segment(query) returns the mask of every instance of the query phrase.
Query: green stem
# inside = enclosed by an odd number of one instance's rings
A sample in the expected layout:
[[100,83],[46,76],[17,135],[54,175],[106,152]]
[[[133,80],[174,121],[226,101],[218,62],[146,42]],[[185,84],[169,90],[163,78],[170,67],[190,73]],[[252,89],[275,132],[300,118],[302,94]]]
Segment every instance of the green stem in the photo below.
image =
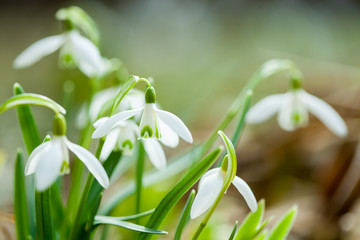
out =
[[190,194],[186,203],[184,209],[182,213],[175,232],[174,240],[181,240],[181,236],[186,224],[189,220],[190,213],[191,209],[195,196],[195,190],[193,189]]

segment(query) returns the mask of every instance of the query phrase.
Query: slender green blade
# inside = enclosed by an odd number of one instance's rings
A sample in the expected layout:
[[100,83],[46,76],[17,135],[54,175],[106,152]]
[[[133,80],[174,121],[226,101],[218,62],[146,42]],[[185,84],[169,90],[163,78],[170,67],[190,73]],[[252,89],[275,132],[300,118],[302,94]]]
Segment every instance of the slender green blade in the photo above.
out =
[[53,222],[52,223],[51,210],[51,188],[48,188],[48,189],[42,192],[35,191],[35,198],[36,206],[35,204],[36,215],[37,237],[37,239],[44,240],[50,240],[54,239]]
[[15,166],[15,175],[14,198],[14,207],[15,219],[16,225],[17,239],[22,240],[27,240],[30,234],[29,227],[29,220],[27,204],[26,200],[27,200],[25,184],[24,167],[24,158],[22,150],[18,148],[17,155]]
[[[137,219],[147,216],[151,214],[156,210],[154,209],[141,213],[137,214],[128,216],[114,217],[112,217],[122,221],[134,220]],[[105,217],[107,216],[103,216],[99,215],[96,217]]]
[[256,212],[250,212],[240,226],[238,231],[235,236],[234,240],[247,240],[252,239],[258,234],[258,230],[261,226],[261,222],[264,214],[265,208],[265,200],[261,199],[258,204],[258,208]]
[[66,110],[60,105],[54,101],[49,98],[42,95],[30,93],[24,93],[16,95],[15,95],[10,98],[3,103],[0,107],[0,114],[10,109],[23,105],[36,105],[51,108],[55,113],[59,113],[66,114]]
[[180,240],[181,238],[182,233],[187,223],[188,223],[191,209],[195,196],[196,191],[193,189],[190,194],[187,201],[177,226],[174,238],[174,240]]
[[167,232],[159,230],[153,229],[143,226],[128,222],[120,220],[115,217],[101,216],[96,216],[95,218],[94,225],[107,224],[117,226],[128,229],[133,231],[146,233],[151,234],[168,234]]
[[233,229],[229,237],[229,240],[233,240],[236,233],[236,231],[238,227],[238,221],[236,221],[234,225]]
[[[29,156],[37,146],[41,144],[41,138],[30,107],[25,105],[16,107],[20,127],[25,147]],[[35,237],[35,233],[36,229],[35,222],[35,207],[34,178],[33,176],[28,176],[26,182],[27,188],[26,188],[28,199],[27,197],[28,203],[29,214],[30,220],[30,231],[34,239]],[[23,88],[16,82],[14,85],[14,95],[24,94]]]
[[138,152],[136,168],[136,195],[135,212],[136,214],[140,212],[141,197],[143,178],[144,171],[145,151],[142,141],[138,141]]
[[294,206],[280,219],[272,230],[268,239],[269,240],[279,240],[286,239],[287,236],[290,231],[293,224],[295,220],[297,214],[298,208],[297,206]]
[[[156,228],[160,226],[165,217],[168,213],[179,200],[198,180],[212,165],[215,162],[221,151],[221,148],[219,147],[212,152],[203,159],[188,172],[170,191],[161,201],[148,221],[145,227],[152,228]],[[149,239],[152,235],[142,233],[139,235],[139,239],[142,240]]]
[[112,115],[116,110],[122,100],[131,89],[139,82],[139,78],[136,76],[130,76],[126,82],[124,84],[120,90],[116,98],[115,99],[110,115]]

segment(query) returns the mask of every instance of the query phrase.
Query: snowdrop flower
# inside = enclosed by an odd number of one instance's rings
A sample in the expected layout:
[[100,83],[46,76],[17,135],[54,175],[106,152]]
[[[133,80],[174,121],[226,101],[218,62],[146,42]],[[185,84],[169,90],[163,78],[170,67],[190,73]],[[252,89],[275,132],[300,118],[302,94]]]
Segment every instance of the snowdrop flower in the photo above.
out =
[[13,67],[18,69],[30,66],[38,61],[45,56],[51,54],[60,48],[60,59],[67,65],[72,66],[74,63],[83,73],[89,77],[100,76],[108,69],[108,62],[102,58],[97,47],[88,39],[80,35],[80,33],[76,30],[71,30],[63,33],[63,34],[47,37],[36,42],[31,45],[25,50],[14,60]]
[[155,104],[156,97],[154,88],[150,87],[146,90],[145,97],[145,104],[142,108],[131,110],[121,112],[110,117],[98,125],[91,138],[99,138],[108,134],[117,123],[132,117],[137,114],[142,113],[140,124],[140,137],[144,143],[144,147],[148,155],[150,160],[157,169],[163,169],[166,165],[166,160],[164,152],[158,140],[168,147],[176,147],[179,142],[179,137],[183,138],[186,142],[192,143],[193,139],[189,130],[181,120],[172,113],[158,109]]
[[[204,174],[200,180],[198,187],[198,192],[194,200],[190,213],[191,218],[193,219],[199,216],[210,208],[215,202],[223,188],[225,183],[226,173],[228,166],[228,161],[232,154],[231,155],[230,151],[223,161],[223,164],[221,168],[215,168],[210,170]],[[233,177],[232,183],[237,189],[244,198],[251,211],[254,212],[257,210],[257,202],[255,197],[252,191],[246,182],[242,179],[236,176]],[[230,143],[232,142],[220,131],[219,131],[222,138],[226,146],[227,145],[226,141]],[[233,154],[235,159],[234,160],[236,165],[236,161],[235,153],[233,147],[232,148]],[[235,166],[234,173],[235,176],[236,169],[236,166]]]
[[100,185],[106,188],[109,186],[109,179],[103,167],[94,155],[84,148],[69,141],[65,135],[66,129],[66,123],[64,117],[61,115],[57,115],[54,120],[54,127],[53,132],[54,136],[52,140],[43,143],[34,149],[29,158],[25,168],[25,175],[35,174],[36,187],[38,191],[44,191],[54,183],[59,175],[67,174],[70,172],[69,163],[69,150],[75,154],[85,165],[93,176],[96,178]]
[[283,94],[276,94],[266,97],[253,106],[249,111],[246,118],[248,123],[255,124],[265,121],[278,112],[278,122],[281,128],[288,131],[292,131],[300,127],[305,127],[308,123],[308,111],[313,114],[321,121],[336,135],[340,137],[345,137],[347,134],[347,128],[345,123],[338,113],[328,104],[324,101],[308,93],[300,87]]
[[[136,123],[132,120],[125,120],[116,124],[108,134],[105,140],[100,156],[100,161],[105,161],[109,156],[113,149],[117,146],[121,150],[122,150],[125,155],[131,155],[135,146],[137,137],[139,134],[139,129]],[[95,128],[101,124],[109,118],[105,117],[94,123]]]

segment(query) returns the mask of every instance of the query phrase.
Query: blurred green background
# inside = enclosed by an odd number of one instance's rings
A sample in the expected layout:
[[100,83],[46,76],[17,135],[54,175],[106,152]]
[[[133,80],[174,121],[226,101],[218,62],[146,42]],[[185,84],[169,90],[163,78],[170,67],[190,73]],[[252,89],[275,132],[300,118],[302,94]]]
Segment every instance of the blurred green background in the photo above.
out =
[[[340,139],[333,135],[318,121],[312,118],[308,127],[289,133],[280,129],[275,120],[254,126],[247,126],[240,144],[237,149],[239,164],[238,175],[247,181],[254,191],[257,199],[267,198],[268,214],[281,215],[296,202],[300,211],[289,239],[360,239],[360,204],[358,199],[360,167],[357,163],[359,156],[355,156],[359,134],[360,38],[360,5],[358,1],[304,1],[296,0],[252,1],[248,0],[200,1],[151,0],[144,1],[4,1],[0,3],[0,76],[1,80],[0,97],[1,102],[11,96],[14,82],[19,82],[27,92],[41,93],[61,103],[63,96],[62,85],[67,79],[75,82],[76,108],[87,98],[87,79],[77,70],[58,70],[58,54],[52,54],[31,67],[23,70],[12,70],[12,62],[16,56],[32,43],[44,37],[61,33],[61,25],[53,16],[58,8],[74,5],[81,7],[97,22],[101,32],[101,52],[107,58],[117,57],[124,61],[131,74],[154,77],[159,102],[162,107],[180,116],[189,127],[196,141],[202,141],[225,114],[226,110],[245,83],[263,62],[273,58],[289,58],[298,65],[304,76],[304,86],[307,91],[322,98],[332,105],[345,119],[349,128],[349,136],[345,139]],[[0,116],[0,182],[1,232],[14,233],[12,222],[12,171],[16,148],[23,145],[14,110]],[[231,189],[212,220],[216,234],[229,233],[234,220],[242,220],[248,210],[240,195]],[[286,91],[289,84],[285,75],[279,74],[262,83],[255,93],[255,102],[266,95]],[[41,133],[45,134],[51,130],[52,115],[50,111],[34,107]],[[156,207],[157,201],[155,196],[153,202],[149,208]],[[172,185],[168,183],[161,188],[165,191]],[[168,157],[175,151],[168,151]],[[75,133],[70,139],[76,140]]]

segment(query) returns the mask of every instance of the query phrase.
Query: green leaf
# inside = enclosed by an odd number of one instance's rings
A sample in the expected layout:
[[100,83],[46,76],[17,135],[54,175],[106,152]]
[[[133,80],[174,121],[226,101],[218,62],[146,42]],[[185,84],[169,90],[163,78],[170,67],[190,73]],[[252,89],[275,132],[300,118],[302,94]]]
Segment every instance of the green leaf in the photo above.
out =
[[[162,222],[167,214],[179,200],[198,180],[212,165],[215,162],[221,151],[221,147],[219,147],[213,151],[192,168],[187,173],[170,191],[161,201],[148,221],[145,227],[152,228],[157,228]],[[150,239],[151,235],[143,233],[139,235],[139,239],[141,240]]]
[[[30,107],[26,105],[21,105],[16,108],[20,127],[23,139],[28,155],[32,154],[31,153],[37,146],[41,144],[41,138]],[[35,190],[34,181],[34,177],[28,175],[26,183],[27,187],[26,186],[29,213],[30,221],[30,231],[34,239],[35,237],[36,228],[35,223],[35,195],[34,188]],[[24,92],[23,88],[17,83],[15,83],[13,89],[15,95],[23,94]]]
[[264,231],[257,235],[254,239],[255,240],[263,240],[267,239],[268,232],[269,231],[265,230]]
[[29,93],[24,93],[16,95],[15,95],[4,102],[0,107],[0,114],[12,108],[17,107],[23,105],[36,105],[45,107],[49,108],[55,112],[56,114],[60,113],[65,114],[66,110],[60,105],[54,101],[42,95]]
[[[112,217],[115,219],[122,221],[126,221],[138,219],[149,215],[153,213],[155,210],[156,209],[151,209],[151,210],[141,213],[133,215],[128,216]],[[103,216],[99,215],[96,217],[106,217],[108,216]]]
[[273,228],[268,239],[269,240],[279,240],[286,239],[287,236],[290,231],[293,224],[295,220],[297,214],[298,208],[297,206],[294,206],[281,218]]
[[37,239],[44,240],[49,240],[54,239],[54,235],[52,219],[51,214],[51,188],[46,189],[42,192],[35,191],[35,205],[36,215],[37,235]]
[[117,226],[128,229],[133,231],[146,233],[151,234],[168,234],[167,232],[159,230],[157,230],[146,227],[132,223],[120,220],[116,217],[100,216],[96,216],[95,218],[94,225],[104,224],[108,224]]
[[234,225],[233,229],[230,235],[229,240],[233,240],[238,226],[238,221],[236,221]]
[[193,189],[190,194],[184,208],[177,226],[174,238],[174,240],[180,240],[183,230],[188,222],[192,205],[194,200],[196,191]]
[[96,24],[94,20],[82,9],[76,6],[71,6],[71,7],[59,9],[55,15],[58,20],[62,20],[63,21],[67,20],[69,21],[85,33],[89,38],[95,45],[99,46],[100,40],[100,35]]
[[29,220],[27,204],[26,200],[27,200],[25,184],[24,167],[24,158],[22,150],[18,148],[17,155],[15,166],[15,171],[14,200],[14,208],[16,228],[17,235],[17,239],[22,240],[27,240],[30,235],[29,226]]
[[[174,159],[170,161],[166,168],[166,171],[162,171],[152,170],[148,172],[144,175],[143,182],[143,187],[148,187],[161,182],[165,181],[171,177],[181,172],[193,164],[194,159],[198,159],[202,150],[202,146],[195,146],[181,154]],[[103,205],[100,209],[100,213],[103,215],[107,215],[120,203],[130,196],[135,193],[135,185],[134,181],[130,181],[130,182],[126,184],[117,192],[112,195]]]
[[260,228],[265,226],[266,225],[262,226],[261,222],[264,214],[265,208],[265,200],[261,199],[258,204],[258,207],[256,212],[250,212],[240,226],[238,231],[235,236],[234,240],[249,240],[254,238],[258,233]]

